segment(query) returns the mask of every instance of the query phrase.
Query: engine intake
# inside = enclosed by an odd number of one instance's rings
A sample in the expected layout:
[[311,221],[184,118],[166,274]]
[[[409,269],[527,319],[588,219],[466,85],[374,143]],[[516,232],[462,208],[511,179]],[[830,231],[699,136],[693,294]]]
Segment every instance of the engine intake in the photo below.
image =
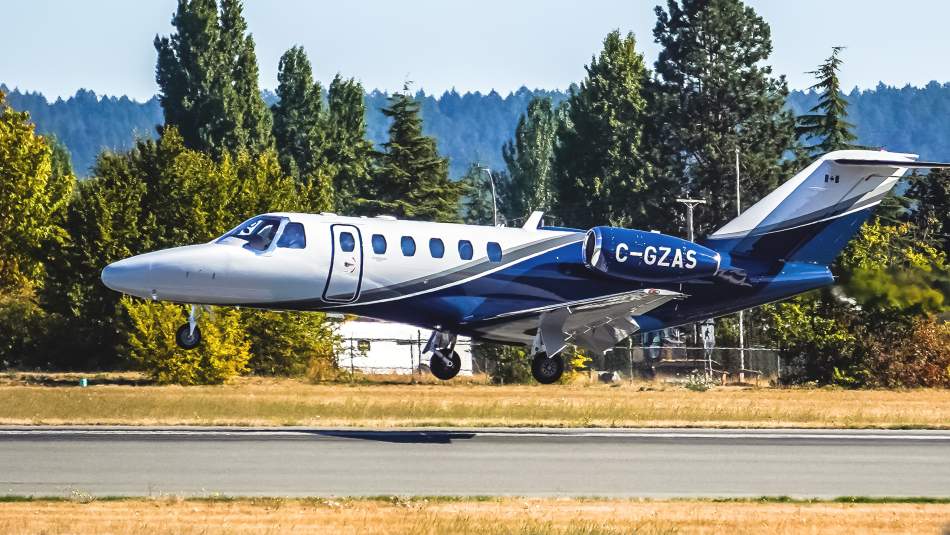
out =
[[642,282],[678,282],[715,275],[719,268],[721,257],[718,252],[690,241],[658,233],[603,226],[588,230],[584,243],[584,262],[587,267],[616,278]]

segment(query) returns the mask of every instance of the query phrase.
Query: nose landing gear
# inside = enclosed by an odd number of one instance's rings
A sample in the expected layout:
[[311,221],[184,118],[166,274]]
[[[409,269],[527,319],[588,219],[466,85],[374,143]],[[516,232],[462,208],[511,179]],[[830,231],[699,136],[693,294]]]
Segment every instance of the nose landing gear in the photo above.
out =
[[201,343],[201,335],[199,327],[197,325],[197,307],[192,304],[189,316],[188,323],[182,325],[176,332],[176,342],[179,347],[186,350],[190,350],[195,348]]

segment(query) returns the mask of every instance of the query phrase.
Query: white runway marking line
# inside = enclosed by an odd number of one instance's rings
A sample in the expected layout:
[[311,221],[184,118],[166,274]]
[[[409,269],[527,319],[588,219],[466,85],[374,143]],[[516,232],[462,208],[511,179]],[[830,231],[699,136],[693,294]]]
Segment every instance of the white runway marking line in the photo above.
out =
[[527,432],[481,431],[461,429],[403,430],[241,430],[186,429],[0,429],[0,436],[194,436],[221,437],[297,437],[356,438],[373,435],[406,435],[410,434],[457,435],[463,434],[475,437],[540,438],[653,438],[680,439],[721,439],[730,440],[753,439],[785,440],[790,439],[853,440],[934,441],[950,441],[950,434],[904,434],[899,431],[871,433],[840,433],[763,431],[739,432],[666,431],[658,432]]

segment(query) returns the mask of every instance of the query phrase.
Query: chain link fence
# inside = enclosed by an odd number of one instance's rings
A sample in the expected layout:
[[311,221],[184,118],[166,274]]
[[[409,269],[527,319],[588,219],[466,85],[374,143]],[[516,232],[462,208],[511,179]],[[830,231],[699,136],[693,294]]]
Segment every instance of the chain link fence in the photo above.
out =
[[[608,374],[610,380],[647,380],[685,377],[691,374],[702,373],[711,377],[714,381],[722,383],[779,381],[787,370],[777,349],[756,347],[739,348],[735,347],[692,347],[684,343],[644,335],[631,337],[624,346],[618,346],[602,355],[591,355],[587,368],[591,376]],[[338,365],[342,368],[369,374],[419,374],[428,373],[429,356],[421,354],[427,339],[420,331],[413,337],[388,338],[352,337],[344,339],[343,349],[337,356]],[[476,349],[482,344],[460,337],[455,348],[462,357],[461,375],[490,374],[497,364]],[[644,341],[660,342],[653,345],[643,345]]]

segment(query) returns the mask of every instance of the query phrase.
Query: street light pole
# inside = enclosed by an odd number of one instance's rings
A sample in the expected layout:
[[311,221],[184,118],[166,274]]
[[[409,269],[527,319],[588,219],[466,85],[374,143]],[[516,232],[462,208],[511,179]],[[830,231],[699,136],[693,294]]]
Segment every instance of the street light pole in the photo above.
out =
[[[739,312],[739,341],[740,359],[739,382],[744,384],[745,355],[744,342],[744,325],[743,321],[744,317],[742,309]],[[741,201],[740,178],[740,150],[737,146],[735,149],[736,191],[736,195],[737,217],[741,215]]]
[[485,166],[477,165],[478,169],[487,173],[490,182],[492,194],[493,208],[493,222],[495,227],[499,226],[498,225],[498,219],[497,208],[496,193],[495,186],[490,168]]

